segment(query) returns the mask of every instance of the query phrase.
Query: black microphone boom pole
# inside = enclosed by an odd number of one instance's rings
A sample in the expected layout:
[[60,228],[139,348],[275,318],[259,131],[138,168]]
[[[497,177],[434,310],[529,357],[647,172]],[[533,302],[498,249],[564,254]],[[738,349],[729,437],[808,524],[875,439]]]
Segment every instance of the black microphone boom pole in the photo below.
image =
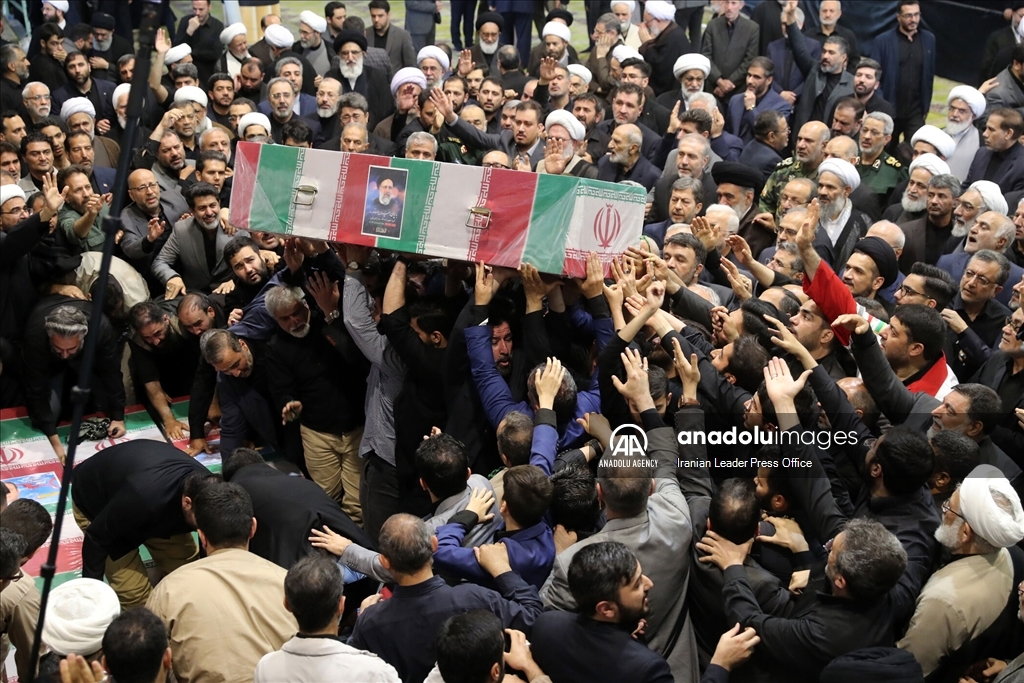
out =
[[121,228],[120,214],[123,207],[134,141],[143,109],[143,99],[148,90],[151,55],[154,49],[155,33],[166,10],[168,0],[144,0],[138,38],[139,47],[129,95],[127,116],[109,214],[103,221],[105,239],[96,295],[93,300],[88,334],[84,345],[79,383],[71,391],[73,413],[61,485],[54,520],[53,532],[46,562],[41,566],[40,574],[44,582],[30,659],[30,671],[25,672],[28,683],[33,683],[36,677],[42,635],[48,600],[55,574],[60,538],[74,464],[79,431],[85,408],[91,394],[92,371],[103,312],[103,306],[116,235]]

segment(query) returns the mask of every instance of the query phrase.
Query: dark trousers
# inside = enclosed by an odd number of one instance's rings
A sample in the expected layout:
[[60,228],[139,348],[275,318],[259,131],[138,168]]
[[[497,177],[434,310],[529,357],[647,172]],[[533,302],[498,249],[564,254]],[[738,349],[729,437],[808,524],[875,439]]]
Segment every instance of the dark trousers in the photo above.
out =
[[451,0],[451,32],[454,49],[458,51],[471,48],[474,44],[474,25],[476,0]]
[[894,154],[902,136],[903,141],[909,146],[912,137],[925,123],[925,117],[924,112],[907,117],[894,118],[894,126],[889,153]]
[[417,52],[425,46],[435,44],[436,24],[433,24],[428,34],[418,34],[410,33],[414,48]]
[[397,469],[372,452],[366,454],[360,485],[360,504],[362,511],[364,531],[377,543],[381,528],[390,516],[401,511],[399,496],[398,473]]
[[679,27],[687,31],[693,52],[700,52],[702,37],[702,21],[705,7],[693,7],[691,8],[681,8],[676,10],[675,21]]
[[516,13],[506,13],[502,15],[505,21],[502,37],[502,44],[513,44],[519,49],[521,64],[525,66],[529,64],[530,60],[531,41],[532,35],[531,14],[518,12]]

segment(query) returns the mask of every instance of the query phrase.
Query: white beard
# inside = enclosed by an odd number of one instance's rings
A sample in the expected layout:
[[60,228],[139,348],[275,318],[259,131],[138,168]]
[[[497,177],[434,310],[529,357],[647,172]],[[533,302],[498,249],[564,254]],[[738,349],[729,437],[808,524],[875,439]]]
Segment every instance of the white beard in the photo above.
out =
[[927,199],[920,199],[916,200],[910,199],[905,192],[901,200],[901,205],[904,211],[908,213],[917,213],[925,210],[927,205]]
[[627,152],[617,153],[612,152],[609,157],[611,162],[616,164],[623,165],[629,161],[629,157]]
[[498,40],[490,43],[482,40],[478,43],[482,53],[486,55],[493,55],[498,50],[499,44]]
[[288,333],[292,336],[296,338],[303,338],[307,336],[311,329],[311,325],[307,322],[298,331],[289,330]]
[[845,207],[845,199],[838,199],[832,202],[825,202],[819,198],[821,217],[826,220],[833,221],[839,217]]
[[328,118],[334,116],[337,112],[339,108],[340,103],[337,102],[331,106],[327,107],[318,107],[317,111],[317,115],[321,118]]
[[107,52],[111,47],[113,39],[113,35],[105,41],[100,42],[94,38],[93,43],[94,50],[101,52]]
[[355,65],[350,67],[344,62],[339,63],[339,70],[344,78],[351,80],[357,79],[363,73],[363,60],[361,57]]
[[952,236],[961,237],[967,235],[967,234],[973,226],[976,220],[972,220],[968,223],[961,223],[958,218],[954,217],[953,227],[951,232]]
[[44,105],[38,109],[38,116],[41,118],[47,118],[50,114],[50,105]]
[[117,117],[118,123],[123,130],[126,126],[127,122],[127,118],[122,116],[118,113]]
[[750,204],[742,204],[732,207],[731,207],[741,221],[746,214],[750,208]]
[[211,222],[207,223],[197,216],[195,219],[198,224],[205,230],[212,230],[217,229],[220,225],[220,221],[219,217],[215,217]]
[[382,205],[386,206],[390,204],[392,199],[390,196],[379,195],[378,200]]
[[947,119],[947,123],[945,128],[945,132],[952,137],[957,136],[971,126],[972,122],[957,123]]
[[952,525],[942,524],[935,530],[934,535],[935,539],[944,547],[954,553],[961,548],[957,537],[961,528],[965,521],[958,517]]

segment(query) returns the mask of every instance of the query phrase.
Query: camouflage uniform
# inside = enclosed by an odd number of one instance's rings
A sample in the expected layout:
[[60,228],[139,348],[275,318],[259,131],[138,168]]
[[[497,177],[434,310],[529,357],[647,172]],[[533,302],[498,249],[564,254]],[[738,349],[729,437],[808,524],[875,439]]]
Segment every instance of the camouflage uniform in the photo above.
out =
[[881,156],[871,165],[859,164],[857,168],[862,184],[870,188],[875,194],[886,197],[890,194],[897,185],[908,180],[908,170],[898,160],[887,153],[883,152]]
[[795,161],[795,157],[788,157],[779,163],[765,184],[760,197],[760,210],[775,215],[778,207],[781,191],[790,180],[798,178],[808,178],[816,181],[818,175],[817,169],[810,173],[803,171],[800,161]]

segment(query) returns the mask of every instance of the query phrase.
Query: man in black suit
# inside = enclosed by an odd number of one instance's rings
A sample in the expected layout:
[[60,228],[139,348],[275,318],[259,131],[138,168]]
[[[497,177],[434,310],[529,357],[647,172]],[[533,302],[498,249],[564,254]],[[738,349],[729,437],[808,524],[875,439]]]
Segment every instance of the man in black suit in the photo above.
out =
[[860,59],[857,41],[854,32],[848,28],[837,24],[842,16],[841,3],[837,0],[823,0],[819,6],[819,27],[809,26],[803,31],[804,35],[817,41],[823,46],[826,40],[834,35],[840,36],[846,40],[849,46],[848,70],[853,72]]
[[364,36],[355,31],[342,30],[333,42],[333,49],[339,57],[338,66],[329,70],[324,77],[335,79],[341,83],[342,94],[355,92],[366,98],[369,109],[369,120],[366,127],[372,130],[378,123],[394,113],[395,106],[386,75],[377,69],[365,63],[364,58],[368,43]]
[[766,178],[771,175],[782,160],[779,152],[785,149],[788,145],[790,134],[789,126],[784,115],[775,110],[767,110],[760,113],[755,120],[753,128],[754,139],[745,147],[739,158],[739,162],[761,171],[762,175]]
[[1008,54],[1018,43],[1017,35],[1020,22],[1024,16],[1024,0],[1015,0],[1011,4],[1011,24],[992,33],[986,43],[979,73],[979,83],[997,75],[1008,64],[998,64],[997,56],[1004,51]]
[[68,79],[67,83],[52,93],[51,112],[59,112],[66,101],[73,98],[83,97],[89,100],[95,109],[98,128],[96,132],[102,134],[109,130],[110,123],[116,120],[112,99],[116,84],[112,81],[92,78],[89,60],[81,52],[69,53],[65,60],[64,66]]
[[661,174],[658,168],[645,158],[641,152],[643,139],[639,127],[634,124],[624,124],[617,127],[612,133],[608,147],[609,153],[598,161],[598,179],[613,182],[629,180],[639,183],[649,192],[659,180]]
[[674,71],[675,62],[680,56],[692,52],[692,46],[686,35],[685,30],[675,23],[675,7],[666,2],[653,2],[644,6],[644,23],[650,38],[640,46],[639,51],[647,63],[651,65],[650,86],[656,96],[679,87]]
[[322,530],[325,526],[363,547],[376,548],[371,540],[318,484],[306,478],[290,476],[267,464],[258,451],[247,448],[238,448],[229,456],[223,467],[225,480],[239,485],[249,493],[258,528],[250,543],[250,551],[282,567],[289,568],[298,560],[314,551],[308,540],[310,529]]
[[854,95],[854,77],[846,69],[849,48],[844,38],[834,34],[828,38],[823,45],[818,68],[807,75],[802,96],[798,99],[793,117],[793,130],[799,131],[802,126],[809,121],[831,122],[832,111],[839,100]]
[[1008,108],[1000,108],[990,114],[982,135],[985,146],[978,150],[964,184],[968,186],[979,180],[990,180],[998,185],[1004,194],[1024,189],[1024,147],[1017,141],[1024,131],[1024,119],[1018,111]]
[[82,577],[101,580],[105,577],[118,595],[123,609],[144,605],[151,589],[145,566],[139,554],[139,546],[145,545],[160,569],[167,572],[198,558],[198,548],[191,534],[196,525],[191,503],[204,488],[220,480],[201,463],[166,442],[139,440],[114,445],[101,451],[76,467],[73,473],[72,496],[74,517],[84,533],[82,552]]
[[225,25],[210,14],[211,0],[191,0],[192,16],[183,16],[179,22],[173,41],[175,45],[186,43],[192,47],[193,62],[199,72],[200,82],[206,83],[215,70],[216,63],[225,49],[219,39]]
[[[477,17],[475,25],[479,38],[479,43],[469,48],[474,66],[478,68],[486,65],[491,75],[497,72],[499,57],[498,52],[501,33],[504,28],[504,18],[496,12],[483,12]],[[517,67],[519,62],[518,50],[515,50]]]

